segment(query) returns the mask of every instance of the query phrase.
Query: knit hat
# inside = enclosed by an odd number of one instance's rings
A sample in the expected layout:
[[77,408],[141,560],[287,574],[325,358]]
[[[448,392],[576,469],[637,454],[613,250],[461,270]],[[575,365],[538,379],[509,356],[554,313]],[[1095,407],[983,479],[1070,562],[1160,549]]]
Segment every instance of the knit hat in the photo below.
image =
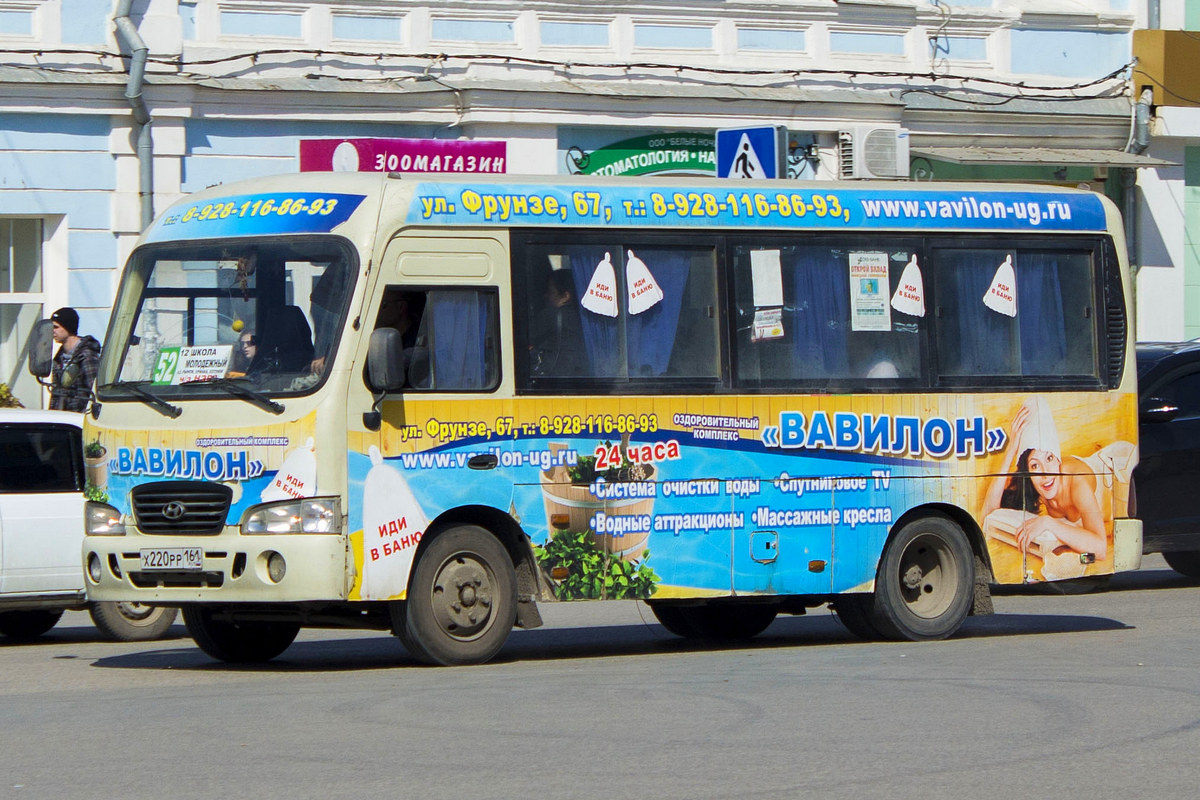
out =
[[67,307],[63,307],[54,312],[49,319],[61,325],[70,335],[77,335],[79,324],[79,315],[73,308]]

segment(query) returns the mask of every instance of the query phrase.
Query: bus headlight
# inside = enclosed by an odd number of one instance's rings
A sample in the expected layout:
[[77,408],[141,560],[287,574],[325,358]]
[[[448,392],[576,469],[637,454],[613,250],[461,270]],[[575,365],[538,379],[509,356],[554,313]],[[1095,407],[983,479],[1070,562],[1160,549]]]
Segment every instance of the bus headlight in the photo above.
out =
[[308,533],[335,534],[341,532],[340,500],[335,497],[327,497],[284,501],[256,506],[246,510],[241,523],[241,529],[244,534],[289,534]]
[[124,536],[126,532],[121,513],[114,507],[105,503],[88,500],[85,504],[85,534],[91,536]]

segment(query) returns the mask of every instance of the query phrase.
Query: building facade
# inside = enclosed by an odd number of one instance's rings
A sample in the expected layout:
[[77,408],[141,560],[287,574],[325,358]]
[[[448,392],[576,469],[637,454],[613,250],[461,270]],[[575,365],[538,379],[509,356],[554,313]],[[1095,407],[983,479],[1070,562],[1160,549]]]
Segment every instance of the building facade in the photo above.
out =
[[[79,309],[84,331],[103,336],[121,264],[152,214],[189,191],[235,179],[306,168],[439,169],[533,174],[682,172],[718,175],[711,142],[719,128],[785,127],[785,167],[790,177],[821,180],[875,176],[917,180],[999,180],[1091,185],[1122,203],[1145,231],[1148,181],[1135,193],[1136,176],[1184,162],[1173,149],[1133,154],[1132,37],[1147,22],[1146,0],[594,0],[588,4],[543,0],[249,2],[231,0],[0,0],[0,252],[0,376],[28,406],[42,404],[41,391],[24,373],[25,348],[32,323],[63,304]],[[493,143],[491,154],[472,162],[465,143]],[[322,140],[354,140],[336,152]],[[443,152],[468,158],[441,161]]]
[[1179,0],[1175,2],[1152,3],[1147,29],[1136,32],[1134,52],[1137,62],[1131,80],[1133,95],[1144,108],[1143,115],[1149,122],[1149,135],[1140,144],[1146,154],[1172,164],[1139,171],[1136,233],[1131,247],[1139,268],[1138,285],[1139,339],[1175,341],[1200,337],[1200,0]]

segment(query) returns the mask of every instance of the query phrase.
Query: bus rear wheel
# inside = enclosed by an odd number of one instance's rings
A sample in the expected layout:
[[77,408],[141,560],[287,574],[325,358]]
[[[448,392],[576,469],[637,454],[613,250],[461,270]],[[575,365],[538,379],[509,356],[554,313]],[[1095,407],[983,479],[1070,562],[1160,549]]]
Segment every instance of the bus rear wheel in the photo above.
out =
[[682,607],[676,605],[666,604],[659,602],[649,602],[648,604],[657,621],[670,633],[683,638],[695,638],[700,636],[687,620]]
[[413,656],[427,663],[441,665],[463,665],[485,663],[498,653],[515,624],[517,600],[515,571],[507,550],[490,532],[478,526],[462,525],[441,531],[419,555],[411,577],[406,601],[391,605],[393,630]]
[[957,631],[972,608],[974,581],[974,556],[966,535],[959,525],[941,514],[930,514],[912,520],[899,529],[887,544],[878,570],[874,600],[869,618],[871,625],[887,638],[912,641],[945,639]]
[[215,619],[212,610],[201,607],[183,607],[183,618],[187,631],[200,649],[213,658],[230,663],[259,663],[269,661],[284,652],[293,643],[301,627],[298,623],[272,622],[233,622]]
[[779,609],[775,603],[748,603],[738,602],[689,606],[661,606],[655,603],[650,604],[653,612],[660,623],[670,632],[686,638],[698,638],[723,641],[732,641],[752,638],[766,629],[775,620]]

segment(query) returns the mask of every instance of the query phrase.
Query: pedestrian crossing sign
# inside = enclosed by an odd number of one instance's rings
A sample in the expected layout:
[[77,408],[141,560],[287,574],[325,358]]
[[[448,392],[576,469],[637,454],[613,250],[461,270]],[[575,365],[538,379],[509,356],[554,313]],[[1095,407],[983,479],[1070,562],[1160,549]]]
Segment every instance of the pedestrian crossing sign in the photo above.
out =
[[744,179],[772,179],[786,177],[787,129],[783,126],[762,126],[745,128],[717,129],[715,141],[717,174],[721,178]]

